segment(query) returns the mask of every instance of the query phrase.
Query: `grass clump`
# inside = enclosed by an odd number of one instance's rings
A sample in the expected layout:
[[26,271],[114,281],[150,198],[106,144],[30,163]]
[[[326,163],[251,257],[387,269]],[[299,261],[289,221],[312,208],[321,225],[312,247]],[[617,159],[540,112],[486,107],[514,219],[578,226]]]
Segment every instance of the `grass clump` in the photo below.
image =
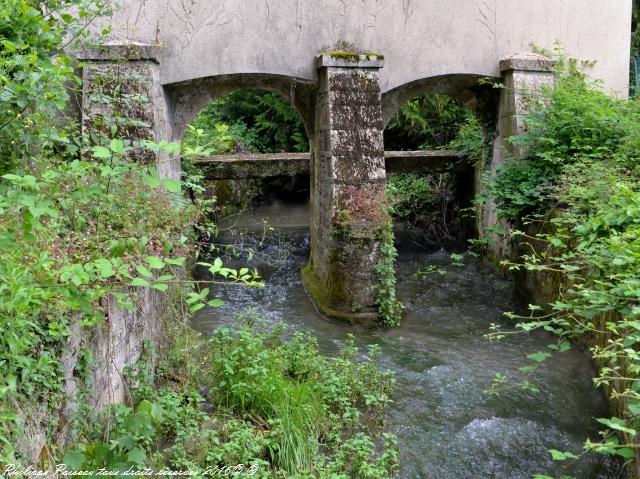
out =
[[[299,332],[284,340],[284,326],[268,330],[264,325],[247,323],[236,329],[218,329],[209,341],[189,339],[194,333],[187,328],[178,333],[172,351],[151,375],[145,359],[129,372],[133,384],[131,405],[114,407],[111,417],[95,422],[65,456],[65,462],[72,468],[106,467],[111,470],[185,470],[204,475],[223,470],[230,465],[244,464],[238,472],[262,478],[280,477],[303,478],[392,478],[398,471],[398,453],[395,437],[381,432],[384,408],[391,403],[390,394],[394,381],[391,373],[379,371],[377,363],[378,349],[372,346],[366,359],[360,359],[353,337],[349,337],[342,352],[334,358],[321,355],[315,338]],[[110,448],[110,455],[95,454],[105,448]]]

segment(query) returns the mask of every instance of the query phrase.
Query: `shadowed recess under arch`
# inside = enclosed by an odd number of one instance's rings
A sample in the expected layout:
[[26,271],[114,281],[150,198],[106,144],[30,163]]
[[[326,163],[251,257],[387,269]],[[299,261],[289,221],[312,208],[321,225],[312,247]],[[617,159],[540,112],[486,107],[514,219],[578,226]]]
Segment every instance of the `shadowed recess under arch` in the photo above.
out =
[[171,113],[172,140],[177,141],[182,140],[186,127],[198,114],[205,107],[212,102],[234,91],[248,89],[258,89],[273,92],[283,97],[300,116],[304,124],[308,136],[311,140],[313,133],[313,103],[316,86],[315,82],[288,76],[259,73],[222,75],[166,85],[164,87]]

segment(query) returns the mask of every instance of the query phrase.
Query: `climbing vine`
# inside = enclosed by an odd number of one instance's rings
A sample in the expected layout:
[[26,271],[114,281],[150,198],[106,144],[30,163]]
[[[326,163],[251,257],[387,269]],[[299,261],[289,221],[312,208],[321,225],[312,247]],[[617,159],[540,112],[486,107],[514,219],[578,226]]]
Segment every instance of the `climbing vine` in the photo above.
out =
[[376,285],[378,310],[381,322],[384,326],[391,327],[399,325],[404,307],[400,301],[396,298],[396,277],[394,265],[397,253],[394,243],[394,238],[393,225],[391,221],[387,221],[382,228],[380,239],[380,251],[382,259],[376,266],[376,270],[378,277],[378,281]]

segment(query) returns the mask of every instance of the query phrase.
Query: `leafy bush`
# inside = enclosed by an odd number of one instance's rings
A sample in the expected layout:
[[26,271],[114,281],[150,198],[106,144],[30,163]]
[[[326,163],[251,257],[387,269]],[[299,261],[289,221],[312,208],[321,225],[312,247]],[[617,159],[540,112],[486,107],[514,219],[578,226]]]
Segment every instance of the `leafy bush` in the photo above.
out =
[[215,101],[202,110],[193,122],[185,137],[185,145],[190,146],[194,141],[194,134],[199,130],[205,144],[211,148],[208,154],[220,154],[238,151],[269,153],[285,151],[300,152],[310,151],[305,128],[297,112],[277,94],[259,90],[237,90]]
[[[538,364],[546,360],[555,352],[568,349],[569,340],[577,340],[587,345],[599,367],[595,383],[609,393],[616,416],[597,420],[606,427],[601,442],[588,442],[585,449],[629,459],[637,459],[637,433],[640,429],[640,362],[637,350],[640,343],[640,325],[638,321],[640,298],[640,171],[638,167],[638,149],[640,134],[640,102],[617,100],[606,96],[571,68],[560,71],[556,89],[548,92],[549,102],[547,109],[533,114],[528,120],[529,131],[519,143],[530,147],[527,161],[509,163],[498,175],[495,190],[503,215],[519,215],[531,210],[542,213],[524,220],[526,231],[515,232],[527,252],[519,263],[505,262],[512,270],[526,269],[532,272],[560,276],[558,298],[547,307],[548,314],[539,314],[542,307],[531,305],[531,318],[512,317],[521,320],[516,327],[524,331],[543,328],[560,336],[559,344],[550,346],[550,351],[534,353],[528,357]],[[555,454],[555,460],[566,460],[573,455]],[[522,370],[533,373],[538,366],[532,365]],[[491,335],[500,337],[503,333],[499,331]]]
[[514,218],[526,214],[544,211],[550,207],[554,195],[551,191],[567,166],[587,156],[595,160],[607,158],[617,154],[626,142],[630,132],[637,131],[638,111],[636,104],[617,101],[586,81],[585,76],[579,72],[573,63],[560,62],[556,88],[542,91],[549,101],[547,106],[527,115],[527,134],[509,139],[515,145],[527,147],[530,155],[525,161],[511,160],[498,170],[493,184],[489,187],[494,193],[500,216]]
[[[220,328],[208,342],[179,348],[179,361],[186,375],[178,381],[173,377],[177,364],[159,367],[160,390],[140,382],[133,390],[137,403],[134,407],[118,407],[111,422],[108,442],[104,442],[106,421],[99,422],[94,429],[86,432],[85,440],[65,454],[67,465],[76,469],[107,467],[111,470],[125,470],[129,467],[199,471],[216,470],[241,463],[257,472],[253,477],[385,478],[397,473],[397,447],[394,436],[384,434],[381,451],[375,437],[367,434],[369,430],[377,435],[384,409],[391,401],[389,396],[393,382],[391,374],[377,370],[377,347],[370,350],[368,359],[358,361],[358,351],[350,337],[340,357],[329,358],[320,354],[314,338],[297,332],[291,339],[282,340],[283,326],[269,332],[261,326],[245,325],[236,330]],[[204,412],[205,399],[198,392],[204,377],[208,402],[214,409]],[[147,369],[143,361],[137,368]]]
[[439,203],[441,202],[443,191],[439,190],[436,179],[432,176],[427,176],[408,174],[396,174],[388,177],[387,194],[389,198],[392,209],[392,213],[394,217],[402,220],[415,220],[416,216],[428,210],[439,210]]
[[461,125],[465,123],[466,119],[469,114],[468,110],[455,101],[452,97],[445,95],[422,95],[403,104],[396,115],[391,119],[385,130],[384,139],[386,150],[408,150],[431,149],[443,147],[456,138]]
[[[0,5],[0,175],[20,167],[38,150],[75,150],[74,139],[53,120],[63,114],[69,99],[69,89],[80,84],[74,77],[71,59],[61,50],[65,46],[85,38],[88,33],[84,26],[97,15],[108,13],[108,2],[94,2],[86,0],[51,0],[43,4],[26,0],[4,0]],[[76,16],[68,14],[71,7],[75,8]]]

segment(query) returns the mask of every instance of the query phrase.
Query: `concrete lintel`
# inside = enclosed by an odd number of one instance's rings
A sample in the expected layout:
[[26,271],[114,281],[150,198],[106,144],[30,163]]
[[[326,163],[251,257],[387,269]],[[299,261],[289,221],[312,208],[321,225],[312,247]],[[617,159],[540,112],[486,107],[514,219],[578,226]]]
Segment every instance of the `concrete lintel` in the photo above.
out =
[[[207,179],[211,180],[253,178],[262,178],[280,176],[309,175],[310,171],[310,153],[278,153],[276,154],[258,154],[216,155],[195,160],[194,164],[203,169]],[[456,151],[443,151],[384,151],[385,161],[385,168],[388,173],[413,173],[420,174],[439,173],[455,169],[465,155]],[[326,151],[325,158],[333,157],[330,153]]]
[[439,173],[456,170],[460,167],[464,154],[458,151],[446,150],[437,150],[433,151],[385,151],[385,163],[387,173],[409,173],[422,174]]
[[145,60],[159,63],[159,48],[154,45],[138,43],[113,43],[111,44],[104,44],[97,47],[79,51],[77,55],[80,60],[95,61],[140,61]]
[[511,55],[500,60],[500,68],[501,72],[514,71],[548,72],[552,72],[556,65],[556,61],[538,53],[528,52],[530,53],[522,53]]
[[317,68],[329,67],[346,68],[374,68],[378,69],[383,67],[384,63],[384,56],[376,53],[368,53],[346,52],[338,51],[336,52],[322,53],[317,56]]

